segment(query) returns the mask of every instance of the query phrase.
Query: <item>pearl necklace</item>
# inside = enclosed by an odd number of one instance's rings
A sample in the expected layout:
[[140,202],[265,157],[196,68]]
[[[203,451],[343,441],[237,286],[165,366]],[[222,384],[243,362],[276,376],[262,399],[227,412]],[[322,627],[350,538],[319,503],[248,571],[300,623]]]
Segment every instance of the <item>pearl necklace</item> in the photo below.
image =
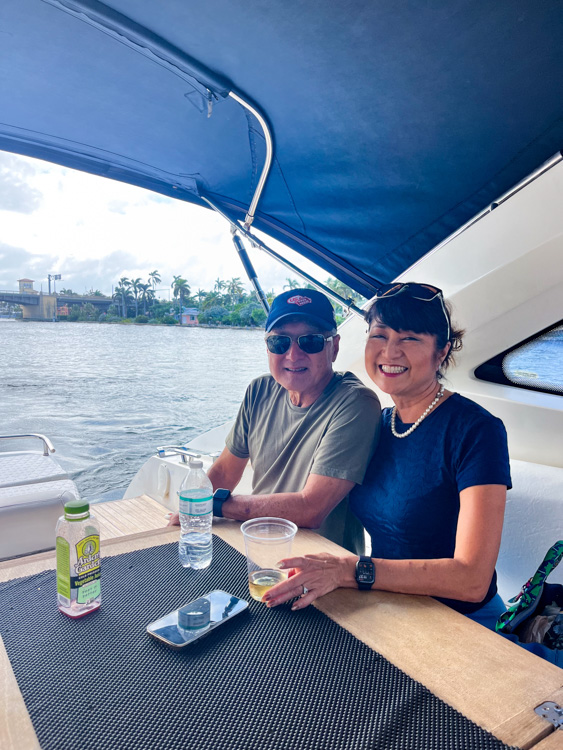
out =
[[399,438],[404,438],[411,434],[425,418],[440,400],[443,397],[445,388],[442,384],[434,399],[430,405],[426,409],[423,413],[409,429],[402,433],[397,433],[395,425],[397,406],[393,407],[391,415],[391,431],[394,437]]

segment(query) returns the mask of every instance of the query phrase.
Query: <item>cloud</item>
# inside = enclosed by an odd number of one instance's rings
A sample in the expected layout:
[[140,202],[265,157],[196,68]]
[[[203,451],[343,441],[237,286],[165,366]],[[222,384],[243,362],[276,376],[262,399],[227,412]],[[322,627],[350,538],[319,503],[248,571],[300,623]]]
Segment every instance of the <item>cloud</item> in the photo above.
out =
[[39,255],[33,254],[20,247],[16,247],[0,242],[0,289],[7,290],[18,290],[17,280],[22,277],[34,279],[38,281],[34,288],[39,290],[41,281],[47,278],[47,274],[51,272],[51,267],[58,263],[57,257],[44,254]]
[[31,214],[39,208],[42,200],[42,193],[36,188],[31,186],[27,181],[37,174],[37,169],[33,164],[15,155],[0,151],[0,210],[9,211],[26,214]]
[[[0,203],[0,247],[12,260],[0,262],[0,288],[16,288],[16,280],[25,276],[36,280],[35,288],[47,290],[47,273],[62,274],[58,287],[81,292],[94,288],[108,295],[121,277],[148,279],[148,274],[156,268],[162,277],[160,296],[166,299],[174,275],[182,275],[193,289],[212,289],[216,278],[240,277],[247,290],[252,290],[231,239],[229,224],[213,211],[149,192],[143,189],[32,159],[0,153],[0,163],[11,176],[10,201],[16,202],[19,187],[14,187],[14,174],[20,187],[41,196],[37,208],[31,215],[9,210]],[[263,289],[281,292],[288,276],[296,276],[259,250],[247,248]],[[272,240],[266,240],[271,247],[320,279],[325,281],[327,274]]]

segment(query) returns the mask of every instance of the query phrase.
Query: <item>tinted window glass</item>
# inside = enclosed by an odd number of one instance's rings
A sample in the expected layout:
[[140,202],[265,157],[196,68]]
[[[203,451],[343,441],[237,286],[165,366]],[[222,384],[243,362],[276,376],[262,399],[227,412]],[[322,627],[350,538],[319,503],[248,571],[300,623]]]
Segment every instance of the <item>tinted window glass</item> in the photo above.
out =
[[563,394],[563,326],[561,322],[552,328],[541,333],[498,355],[482,365],[475,372],[476,377],[485,380],[535,390]]

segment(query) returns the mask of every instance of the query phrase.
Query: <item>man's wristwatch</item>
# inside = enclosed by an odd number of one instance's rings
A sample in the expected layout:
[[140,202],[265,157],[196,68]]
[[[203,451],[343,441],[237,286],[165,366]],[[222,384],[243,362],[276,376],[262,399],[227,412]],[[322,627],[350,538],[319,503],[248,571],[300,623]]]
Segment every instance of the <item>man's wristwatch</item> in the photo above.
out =
[[213,515],[217,517],[223,517],[222,509],[222,505],[231,495],[230,490],[220,488],[215,491],[213,495]]
[[370,557],[361,555],[356,565],[355,576],[359,591],[360,590],[370,590],[375,580],[375,565]]

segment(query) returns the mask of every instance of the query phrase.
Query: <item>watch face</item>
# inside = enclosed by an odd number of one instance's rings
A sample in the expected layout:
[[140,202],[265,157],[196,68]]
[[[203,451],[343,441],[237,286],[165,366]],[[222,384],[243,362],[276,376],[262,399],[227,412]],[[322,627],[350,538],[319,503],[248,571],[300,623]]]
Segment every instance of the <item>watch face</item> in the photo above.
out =
[[356,566],[356,579],[358,583],[363,584],[373,584],[375,581],[375,567],[373,562],[360,560]]
[[218,500],[223,502],[227,500],[231,494],[229,489],[219,489],[217,490],[216,490],[213,496],[214,500]]

